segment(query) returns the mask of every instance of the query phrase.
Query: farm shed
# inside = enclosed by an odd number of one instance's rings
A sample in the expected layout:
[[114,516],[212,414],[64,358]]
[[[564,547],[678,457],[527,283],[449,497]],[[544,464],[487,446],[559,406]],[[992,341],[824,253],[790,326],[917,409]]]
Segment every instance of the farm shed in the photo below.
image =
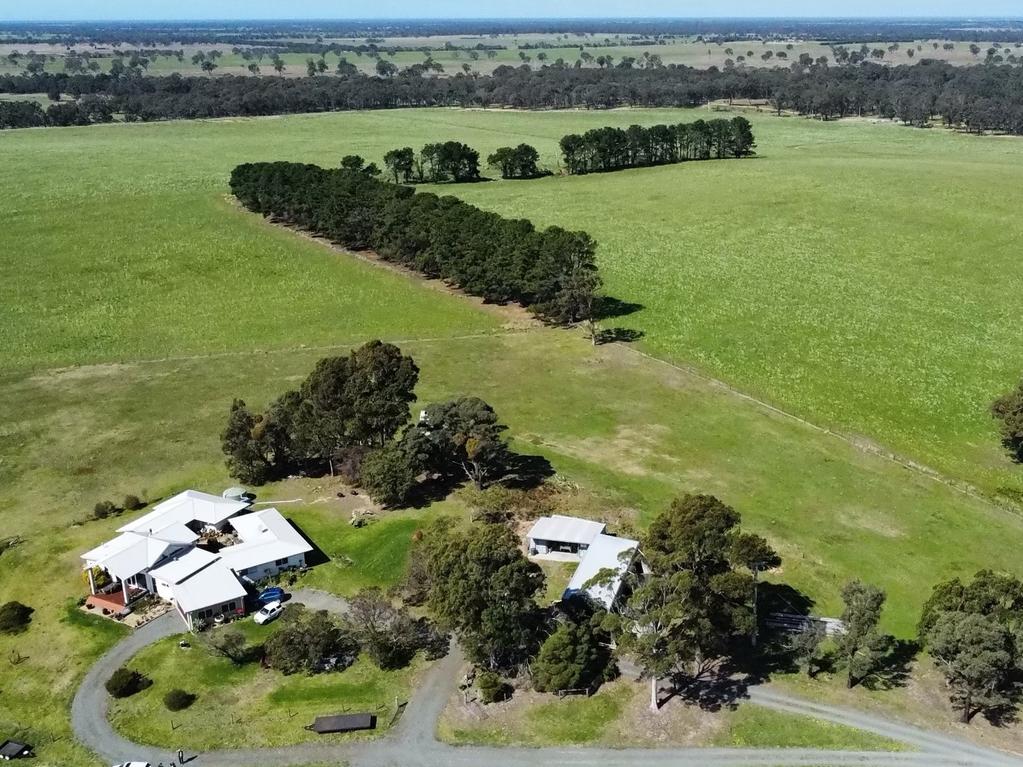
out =
[[577,561],[596,537],[604,531],[606,525],[596,521],[561,515],[538,518],[527,534],[527,547],[530,555],[542,556],[569,561]]
[[[613,609],[620,595],[624,577],[632,568],[639,576],[650,572],[639,551],[639,543],[635,540],[603,534],[599,534],[592,541],[570,581],[564,593],[565,600],[582,592],[609,610]],[[587,583],[604,570],[615,573],[607,583],[595,584],[587,587]]]

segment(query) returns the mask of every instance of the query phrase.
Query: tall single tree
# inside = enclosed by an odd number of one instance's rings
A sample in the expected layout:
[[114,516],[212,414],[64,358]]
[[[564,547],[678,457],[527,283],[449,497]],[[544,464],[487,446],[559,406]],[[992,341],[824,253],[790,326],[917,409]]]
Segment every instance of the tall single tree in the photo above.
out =
[[878,628],[886,594],[879,588],[854,580],[843,586],[841,596],[845,606],[841,618],[844,625],[844,632],[838,639],[838,649],[846,664],[846,684],[850,689],[876,671],[890,647],[890,637],[880,634]]
[[946,677],[953,706],[959,710],[961,722],[968,723],[976,713],[999,708],[1010,701],[1006,693],[1014,666],[1011,649],[1011,640],[1007,631],[990,617],[974,613],[946,612],[937,618],[927,635],[927,645],[931,655]]
[[618,614],[608,620],[623,648],[633,653],[651,679],[651,708],[657,709],[657,683],[661,678],[685,673],[698,680],[743,643],[752,640],[756,633],[755,584],[754,573],[779,566],[781,560],[764,538],[741,531],[739,513],[710,495],[685,495],[677,499],[651,522],[641,548],[654,574],[644,577],[632,572],[626,576],[631,593]]

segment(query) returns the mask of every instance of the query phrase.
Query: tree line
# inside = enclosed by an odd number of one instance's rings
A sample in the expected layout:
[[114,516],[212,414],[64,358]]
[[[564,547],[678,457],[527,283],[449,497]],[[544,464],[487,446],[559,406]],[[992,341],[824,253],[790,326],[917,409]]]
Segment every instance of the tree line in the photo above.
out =
[[[700,70],[684,67],[586,69],[559,62],[540,68],[501,66],[490,76],[425,77],[417,70],[383,78],[350,72],[340,77],[203,77],[49,73],[0,76],[0,92],[101,97],[128,121],[141,121],[429,106],[548,108],[679,107],[701,106],[715,100],[746,99],[768,101],[773,108],[828,119],[852,115],[875,115],[919,126],[937,117],[950,127],[1023,134],[1023,68],[996,64],[960,67],[934,60],[889,67],[867,61],[853,66],[829,66],[827,62],[794,63],[790,68],[742,68]],[[26,128],[39,113],[21,115]]]
[[82,96],[90,93],[110,102],[110,109],[133,121],[430,106],[549,108],[676,107],[699,106],[715,100],[749,99],[769,102],[773,108],[828,119],[852,115],[874,115],[918,125],[939,117],[946,125],[976,131],[999,131],[1023,135],[1023,68],[993,64],[959,67],[935,60],[892,67],[866,62],[851,66],[833,66],[821,62],[795,63],[789,68],[741,68],[699,70],[677,65],[646,69],[625,68],[589,69],[556,63],[540,68],[501,66],[490,76],[425,77],[417,70],[382,78],[350,72],[340,77],[281,78],[228,76],[216,78],[202,77],[48,73],[0,76],[0,92]]
[[231,192],[249,209],[289,225],[302,227],[353,250],[373,250],[382,258],[414,270],[430,278],[439,278],[489,302],[517,302],[545,321],[555,323],[593,322],[599,311],[600,279],[594,259],[596,244],[587,233],[554,227],[539,231],[527,220],[505,218],[453,198],[415,192],[409,187],[382,182],[365,173],[346,169],[324,169],[313,165],[279,162],[240,165],[231,172]]
[[582,174],[695,160],[741,158],[753,154],[756,146],[750,122],[741,116],[730,119],[698,120],[694,122],[646,127],[634,124],[626,129],[611,127],[593,129],[581,134],[568,134],[559,141],[566,170],[571,174]]

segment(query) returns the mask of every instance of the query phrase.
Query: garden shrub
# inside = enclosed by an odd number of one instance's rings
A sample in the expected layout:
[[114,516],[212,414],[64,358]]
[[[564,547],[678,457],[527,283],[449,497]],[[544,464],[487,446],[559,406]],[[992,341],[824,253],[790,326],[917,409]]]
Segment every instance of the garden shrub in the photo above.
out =
[[113,698],[124,698],[129,697],[147,688],[152,685],[152,681],[140,673],[126,667],[121,667],[114,672],[105,684],[106,689]]
[[179,688],[175,688],[166,693],[163,699],[164,704],[168,710],[174,712],[183,710],[191,706],[196,699],[195,695]]
[[10,601],[0,606],[0,633],[11,634],[22,632],[27,627],[31,620],[31,615],[34,611],[33,608],[16,601]]

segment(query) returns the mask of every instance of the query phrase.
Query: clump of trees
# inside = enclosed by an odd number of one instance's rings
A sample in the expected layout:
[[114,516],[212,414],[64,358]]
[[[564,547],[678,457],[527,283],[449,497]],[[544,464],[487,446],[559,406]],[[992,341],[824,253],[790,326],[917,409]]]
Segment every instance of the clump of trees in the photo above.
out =
[[124,667],[117,669],[105,683],[105,687],[110,695],[115,698],[122,698],[129,697],[151,686],[153,681],[137,671]]
[[971,582],[965,584],[957,578],[937,585],[924,606],[919,626],[920,640],[946,678],[950,699],[962,722],[967,723],[979,712],[996,722],[1015,705],[1019,694],[1012,681],[1021,661],[1023,626],[1019,619],[1023,612],[1023,580],[989,571],[979,571]]
[[388,151],[384,156],[384,163],[396,183],[406,183],[425,182],[434,183],[449,182],[462,183],[480,180],[479,157],[478,152],[464,143],[453,141],[426,144],[417,156],[412,147],[404,147]]
[[233,402],[227,425],[222,435],[222,446],[231,475],[246,483],[259,484],[297,470],[313,472],[326,470],[347,448],[355,446],[382,447],[409,419],[409,403],[413,401],[419,371],[411,357],[404,356],[396,346],[373,340],[345,356],[322,358],[298,389],[287,392],[276,400],[261,414],[252,412],[241,399]]
[[744,117],[738,116],[731,119],[698,120],[688,124],[644,126],[633,125],[625,129],[610,127],[593,129],[581,134],[570,134],[563,137],[560,142],[565,168],[569,174],[581,174],[696,160],[740,158],[752,155],[756,146],[751,125]]
[[503,179],[531,179],[547,174],[538,167],[539,154],[535,147],[522,143],[514,147],[500,147],[487,158],[488,165],[499,170]]
[[449,637],[435,628],[432,623],[424,618],[415,618],[406,610],[395,606],[379,589],[366,589],[352,599],[346,621],[353,635],[365,653],[381,669],[394,669],[406,666],[419,651],[423,651],[428,659],[440,658],[447,652]]
[[[407,187],[383,183],[360,172],[291,163],[262,163],[237,166],[231,174],[231,190],[247,208],[289,225],[303,227],[353,250],[374,250],[383,258],[433,278],[441,278],[460,289],[494,303],[515,302],[527,307],[543,320],[562,324],[592,321],[599,308],[598,294],[601,284],[594,257],[596,245],[587,233],[553,227],[539,232],[529,221],[507,219],[452,198],[416,192]],[[394,168],[390,160],[388,168],[402,178],[405,170]]]
[[641,544],[653,574],[640,578],[636,572],[627,573],[626,587],[628,591],[617,612],[610,614],[606,624],[622,650],[631,653],[651,681],[651,709],[658,709],[657,685],[661,679],[698,681],[742,646],[748,646],[756,635],[755,573],[777,567],[781,560],[763,537],[740,531],[740,513],[711,495],[685,495],[678,498],[652,522]]
[[541,692],[589,691],[617,675],[617,670],[610,647],[610,636],[603,627],[605,611],[596,610],[584,599],[576,597],[565,608],[567,614],[560,617],[553,632],[544,640],[536,657],[530,665],[531,678],[534,689]]
[[221,441],[231,475],[247,483],[258,484],[294,473],[341,473],[345,480],[364,488],[375,500],[386,506],[405,506],[424,478],[449,486],[470,480],[479,491],[511,473],[520,459],[510,451],[503,435],[506,430],[491,405],[473,396],[427,406],[419,422],[408,423],[419,371],[413,360],[394,346],[375,340],[344,356],[321,359],[300,387],[275,399],[263,413],[254,412],[241,400],[234,400]]
[[545,585],[543,571],[526,558],[513,531],[502,525],[475,525],[463,530],[453,530],[440,519],[431,526],[413,548],[411,569],[418,581],[419,592],[443,627],[454,631],[469,660],[489,671],[512,672],[535,654],[540,644],[543,615],[535,599]]

